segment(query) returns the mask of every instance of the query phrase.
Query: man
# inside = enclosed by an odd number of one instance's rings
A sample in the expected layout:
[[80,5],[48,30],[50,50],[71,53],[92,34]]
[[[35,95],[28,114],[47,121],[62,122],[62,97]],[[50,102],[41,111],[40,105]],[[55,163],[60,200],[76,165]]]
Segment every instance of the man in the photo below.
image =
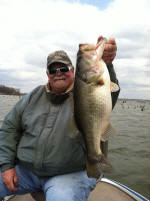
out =
[[[0,201],[7,195],[22,194],[41,191],[40,190],[44,191],[47,201],[75,201],[80,200],[85,201],[97,181],[93,178],[88,178],[86,174],[85,165],[85,157],[84,142],[81,134],[79,133],[76,138],[72,138],[71,135],[73,129],[70,125],[73,112],[71,102],[74,78],[74,68],[68,55],[63,51],[57,51],[50,54],[47,59],[47,68],[48,84],[45,86],[40,86],[36,88],[30,93],[22,98],[7,115],[0,130],[0,164],[1,168],[0,181]],[[114,38],[110,38],[107,42],[103,56],[103,58],[108,67],[110,75],[112,81],[118,83],[113,67],[112,62],[115,57],[117,48]],[[112,100],[113,106],[115,105],[119,92],[112,93]],[[100,36],[98,40],[102,39]]]

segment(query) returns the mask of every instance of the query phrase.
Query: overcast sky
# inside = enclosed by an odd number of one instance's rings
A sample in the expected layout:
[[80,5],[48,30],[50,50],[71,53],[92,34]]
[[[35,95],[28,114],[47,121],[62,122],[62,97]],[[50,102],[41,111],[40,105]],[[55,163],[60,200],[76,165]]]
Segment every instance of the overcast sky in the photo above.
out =
[[120,83],[121,89],[120,98],[150,99],[150,0],[0,0],[0,84],[21,88],[21,92],[28,92],[37,86],[47,82],[46,72],[46,63],[47,55],[53,51],[62,49],[66,51],[71,58],[75,66],[76,56],[79,43],[96,43],[98,36],[102,35],[108,38],[113,37],[116,39],[118,49],[116,58],[113,63]]

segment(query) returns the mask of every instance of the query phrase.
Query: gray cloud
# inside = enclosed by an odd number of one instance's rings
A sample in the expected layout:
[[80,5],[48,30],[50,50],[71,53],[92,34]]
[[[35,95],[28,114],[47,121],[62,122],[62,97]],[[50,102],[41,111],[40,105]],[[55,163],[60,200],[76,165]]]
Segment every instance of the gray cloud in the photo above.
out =
[[18,89],[20,89],[21,92],[27,92],[31,91],[31,90],[39,85],[42,85],[46,83],[47,81],[46,73],[43,73],[43,79],[40,79],[42,80],[35,78],[37,77],[32,77],[32,79],[25,79],[21,78],[21,79],[18,77],[11,76],[10,71],[4,70],[5,71],[0,71],[0,77],[1,77],[0,81],[0,85],[2,85],[14,87]]
[[45,56],[38,54],[34,53],[32,54],[28,53],[30,54],[26,54],[24,57],[24,60],[26,64],[29,64],[34,66],[35,68],[31,69],[31,72],[33,69],[33,71],[37,70],[35,69],[37,66],[37,68],[41,68],[45,67],[46,69],[46,63]]
[[[150,40],[149,32],[143,33],[139,31],[137,32],[133,31],[126,31],[123,33],[118,34],[117,38],[118,42],[118,47],[119,51],[118,58],[133,58],[140,57],[149,58],[150,56],[149,47],[150,49],[150,43],[148,43],[146,42]],[[149,40],[148,38],[149,36]]]
[[[33,0],[34,4],[29,4],[29,1],[15,0],[12,2],[8,0],[0,0],[0,9],[1,17],[0,21],[1,25],[0,50],[0,81],[6,82],[20,88],[24,91],[29,91],[37,85],[44,84],[47,80],[45,73],[46,61],[47,55],[51,52],[60,49],[64,49],[72,59],[74,66],[76,61],[76,55],[79,43],[96,43],[97,38],[99,35],[103,35],[107,37],[115,37],[117,42],[118,49],[116,58],[114,64],[121,86],[121,96],[125,96],[130,97],[134,95],[136,97],[146,97],[150,99],[149,87],[150,71],[149,73],[150,63],[150,34],[149,8],[150,4],[149,0],[139,0],[137,5],[136,0],[114,0],[102,11],[99,6],[95,7],[94,1],[91,1],[92,6],[80,3],[80,1],[68,2],[64,1],[51,1]],[[57,16],[58,11],[61,18]],[[103,5],[103,0],[101,2]]]

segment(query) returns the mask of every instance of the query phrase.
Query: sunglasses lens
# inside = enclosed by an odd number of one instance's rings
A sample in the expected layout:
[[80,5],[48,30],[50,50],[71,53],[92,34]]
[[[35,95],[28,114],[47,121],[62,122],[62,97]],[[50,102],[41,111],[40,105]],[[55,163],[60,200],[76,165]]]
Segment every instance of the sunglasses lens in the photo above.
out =
[[69,67],[68,66],[60,68],[60,72],[64,73],[69,71]]
[[66,66],[58,68],[57,69],[55,68],[49,68],[48,70],[49,74],[56,74],[59,70],[61,73],[65,73],[70,71],[72,69],[70,67]]
[[50,68],[49,70],[48,68],[49,74],[56,74],[56,72],[57,70],[53,68]]

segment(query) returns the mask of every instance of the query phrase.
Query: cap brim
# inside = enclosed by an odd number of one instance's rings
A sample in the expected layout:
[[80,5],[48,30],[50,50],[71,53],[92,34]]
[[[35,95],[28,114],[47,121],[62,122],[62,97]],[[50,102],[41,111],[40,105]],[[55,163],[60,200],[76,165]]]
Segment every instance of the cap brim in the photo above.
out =
[[71,63],[63,60],[59,60],[57,59],[55,60],[54,58],[54,60],[50,62],[47,64],[47,69],[52,63],[59,62],[57,63],[62,63],[68,65],[73,65]]

